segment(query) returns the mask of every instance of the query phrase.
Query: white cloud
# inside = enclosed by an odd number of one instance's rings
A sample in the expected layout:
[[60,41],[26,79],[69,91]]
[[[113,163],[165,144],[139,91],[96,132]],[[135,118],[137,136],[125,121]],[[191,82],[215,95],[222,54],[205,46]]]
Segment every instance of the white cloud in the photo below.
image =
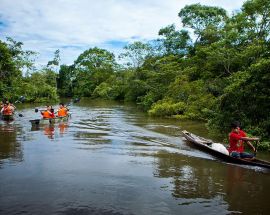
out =
[[119,52],[121,48],[118,43],[110,43],[110,41],[118,41],[127,42],[132,41],[134,37],[140,40],[148,40],[157,38],[159,29],[173,23],[180,27],[180,21],[178,14],[181,8],[188,4],[199,3],[206,5],[219,6],[230,12],[241,7],[243,0],[226,0],[224,1],[214,0],[123,0],[39,0],[0,0],[0,22],[4,23],[5,27],[0,28],[0,39],[5,39],[6,35],[24,43],[26,49],[34,50],[40,53],[39,63],[46,64],[48,60],[52,59],[55,50],[60,48],[62,63],[71,64],[82,51],[94,46],[105,48],[111,51]]

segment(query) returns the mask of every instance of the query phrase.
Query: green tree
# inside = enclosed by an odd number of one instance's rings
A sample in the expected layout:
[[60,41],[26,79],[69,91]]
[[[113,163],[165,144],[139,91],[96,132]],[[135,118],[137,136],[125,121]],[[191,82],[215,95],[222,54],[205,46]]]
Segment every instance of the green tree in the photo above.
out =
[[166,27],[159,30],[159,35],[164,37],[164,38],[159,40],[162,42],[162,46],[164,46],[166,55],[167,54],[175,54],[184,56],[188,52],[188,48],[191,42],[191,39],[189,35],[188,31],[184,30],[176,31],[175,26],[176,25],[170,25]]
[[193,5],[188,5],[183,8],[178,14],[182,21],[184,27],[186,27],[190,28],[194,30],[194,34],[198,36],[197,37],[196,41],[197,41],[202,38],[203,34],[203,32],[207,29],[211,28],[212,29],[214,28],[215,30],[223,27],[227,18],[227,15],[225,10],[221,8],[218,7],[206,6],[199,4],[191,4]]
[[7,44],[1,41],[0,42],[0,96],[1,98],[10,96],[9,93],[12,89],[13,81],[14,77],[20,75],[20,71],[18,70],[14,61],[11,54]]
[[91,48],[82,53],[77,59],[74,63],[74,74],[75,80],[73,81],[74,95],[91,96],[97,86],[108,79],[113,73],[117,65],[114,54],[111,53],[104,49],[100,49],[95,47],[96,48]]
[[74,65],[69,66],[65,65],[61,65],[59,71],[59,73],[57,81],[57,88],[59,95],[64,97],[65,96],[69,97],[73,96],[74,90],[73,88],[75,79],[74,70]]
[[119,55],[119,58],[123,60],[128,67],[132,68],[137,69],[141,66],[142,66],[146,58],[153,55],[153,50],[150,44],[137,41],[124,47],[124,52]]

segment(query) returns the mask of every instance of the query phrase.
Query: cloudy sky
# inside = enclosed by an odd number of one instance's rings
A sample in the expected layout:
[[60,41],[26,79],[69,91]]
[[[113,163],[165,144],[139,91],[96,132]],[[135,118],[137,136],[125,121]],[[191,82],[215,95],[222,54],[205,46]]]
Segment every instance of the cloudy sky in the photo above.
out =
[[24,49],[35,51],[39,53],[38,59],[36,60],[38,64],[45,64],[52,59],[55,51],[60,48],[61,64],[72,64],[79,54],[89,48],[96,46],[100,48],[104,48],[115,53],[116,55],[120,53],[124,45],[133,41],[145,41],[157,38],[159,29],[168,25],[174,24],[181,29],[181,22],[178,16],[179,10],[188,4],[199,3],[203,5],[218,6],[227,10],[229,14],[241,8],[244,0],[143,0],[0,0],[0,40],[5,40],[6,37],[11,37],[16,40],[24,43]]

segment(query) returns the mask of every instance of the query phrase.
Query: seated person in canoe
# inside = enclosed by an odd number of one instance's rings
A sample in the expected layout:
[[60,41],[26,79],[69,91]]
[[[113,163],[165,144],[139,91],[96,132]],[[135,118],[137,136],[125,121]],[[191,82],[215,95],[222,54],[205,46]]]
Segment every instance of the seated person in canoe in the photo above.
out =
[[254,146],[248,141],[257,141],[260,139],[256,137],[252,138],[246,136],[245,132],[241,130],[238,123],[232,123],[231,126],[232,129],[229,135],[229,145],[230,143],[228,150],[230,154],[230,156],[238,158],[253,158],[254,156],[254,155],[250,153],[244,152],[244,142],[246,142],[252,149],[255,153],[255,149]]
[[8,115],[12,116],[13,115],[15,110],[15,106],[11,103],[8,101],[7,101],[3,104],[1,105],[3,106],[1,110],[2,115]]
[[68,116],[68,108],[62,103],[60,103],[59,106],[57,113],[57,116],[60,117],[64,117]]
[[48,119],[55,118],[54,112],[52,108],[52,106],[47,105],[46,108],[46,110],[41,111],[41,116],[42,114],[43,119]]

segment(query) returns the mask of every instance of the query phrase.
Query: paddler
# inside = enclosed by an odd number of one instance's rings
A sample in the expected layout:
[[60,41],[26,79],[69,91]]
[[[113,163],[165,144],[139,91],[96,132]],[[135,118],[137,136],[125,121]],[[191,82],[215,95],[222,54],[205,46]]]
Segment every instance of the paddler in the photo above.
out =
[[[253,158],[254,156],[254,155],[250,153],[244,152],[244,148],[243,145],[244,141],[248,142],[249,141],[257,141],[260,139],[256,137],[250,138],[243,134],[243,133],[240,129],[238,124],[234,122],[234,123],[230,124],[232,129],[229,135],[229,148],[228,150],[230,154],[230,156],[237,158]],[[255,153],[255,149],[253,146],[252,148]]]
[[59,103],[59,108],[57,112],[57,116],[60,117],[66,117],[68,114],[68,108],[66,107],[65,106],[63,103]]
[[3,106],[1,110],[1,113],[4,115],[12,115],[14,114],[15,106],[10,103],[11,102],[6,101]]
[[46,110],[42,111],[41,110],[41,114],[45,120],[46,119],[54,118],[54,113],[52,111],[52,106],[47,105],[46,108]]

